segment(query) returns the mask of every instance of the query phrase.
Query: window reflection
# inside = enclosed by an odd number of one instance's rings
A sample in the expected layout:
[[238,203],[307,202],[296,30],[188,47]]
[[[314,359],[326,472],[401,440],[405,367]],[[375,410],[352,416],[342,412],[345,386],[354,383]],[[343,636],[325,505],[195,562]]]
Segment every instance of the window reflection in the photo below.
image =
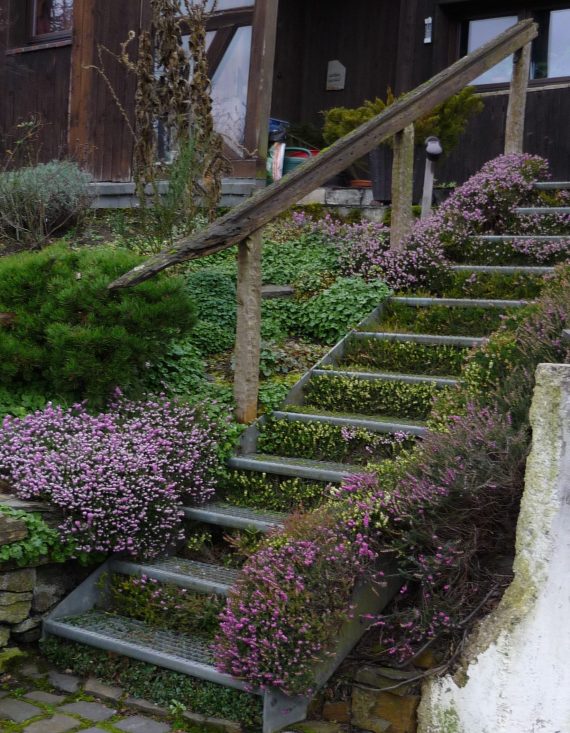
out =
[[555,77],[570,76],[570,9],[565,10],[551,11],[550,15],[548,49],[548,78]]
[[[477,49],[518,22],[518,16],[513,15],[469,21],[467,51],[469,53]],[[494,67],[483,74],[472,83],[477,84],[484,84],[510,82],[512,75],[512,66],[513,62],[512,55],[502,61]]]
[[[218,12],[237,8],[254,6],[256,0],[216,0],[209,0],[206,8],[208,12],[211,12],[215,4],[215,11]],[[182,0],[180,2],[181,9],[184,10],[185,2]],[[190,0],[190,4],[192,5],[196,4],[197,0]]]
[[73,0],[35,0],[34,25],[34,35],[45,35],[55,33],[61,33],[72,29],[73,11]]
[[236,33],[219,66],[213,78],[212,83],[213,114],[216,128],[230,144],[235,142],[242,145],[244,140],[248,93],[252,30],[251,26],[245,26],[237,29]]

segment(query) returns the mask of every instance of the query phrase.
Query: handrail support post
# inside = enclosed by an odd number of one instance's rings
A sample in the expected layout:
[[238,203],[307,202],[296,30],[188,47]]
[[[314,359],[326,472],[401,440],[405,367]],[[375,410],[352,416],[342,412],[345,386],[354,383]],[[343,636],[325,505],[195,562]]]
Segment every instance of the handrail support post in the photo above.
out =
[[234,396],[236,404],[236,420],[244,425],[257,419],[259,387],[259,369],[261,342],[262,232],[258,230],[238,244],[237,309],[237,320],[235,354]]
[[392,185],[391,233],[390,238],[391,250],[398,251],[403,249],[405,239],[411,230],[413,219],[412,209],[413,199],[414,151],[414,141],[415,133],[413,123],[394,136],[394,151]]
[[505,136],[505,154],[523,153],[524,147],[524,136],[526,105],[530,70],[531,54],[531,42],[515,52],[513,59],[513,72],[510,89]]

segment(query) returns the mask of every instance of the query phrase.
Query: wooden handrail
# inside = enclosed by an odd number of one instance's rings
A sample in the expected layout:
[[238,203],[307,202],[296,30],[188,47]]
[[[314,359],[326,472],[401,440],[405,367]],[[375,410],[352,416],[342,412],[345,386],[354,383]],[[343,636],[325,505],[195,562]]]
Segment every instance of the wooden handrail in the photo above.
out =
[[109,286],[110,290],[131,286],[149,279],[166,268],[185,261],[216,253],[242,241],[289,208],[332,176],[338,173],[376,147],[383,141],[399,132],[457,93],[487,70],[528,44],[537,36],[538,30],[536,23],[529,19],[520,22],[478,49],[464,57],[405,96],[378,115],[332,145],[329,149],[233,209],[198,233],[180,240],[116,280]]

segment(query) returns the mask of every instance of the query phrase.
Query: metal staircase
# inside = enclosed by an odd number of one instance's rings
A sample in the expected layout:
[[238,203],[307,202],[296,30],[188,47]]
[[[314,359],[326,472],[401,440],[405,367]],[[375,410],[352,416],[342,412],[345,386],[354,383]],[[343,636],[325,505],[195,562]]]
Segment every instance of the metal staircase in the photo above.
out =
[[[111,573],[146,577],[201,593],[227,596],[239,578],[238,570],[173,556],[141,562],[119,557],[110,559],[53,611],[44,623],[44,633],[114,652],[238,690],[248,690],[244,681],[218,671],[214,666],[208,643],[199,637],[149,627],[143,623],[108,612],[108,595],[105,579]],[[403,433],[421,440],[427,430],[423,420],[410,420],[406,416],[352,412],[339,414],[307,403],[306,394],[313,380],[348,378],[357,392],[369,383],[454,389],[459,382],[458,374],[443,375],[427,368],[421,373],[403,370],[393,371],[371,354],[371,344],[386,342],[422,346],[430,349],[453,348],[463,357],[471,348],[485,343],[485,336],[414,333],[405,331],[392,332],[383,330],[385,310],[390,304],[419,312],[423,309],[444,308],[449,310],[449,322],[460,316],[461,308],[474,307],[503,314],[515,311],[527,303],[523,300],[501,300],[413,297],[396,297],[379,307],[330,351],[291,391],[283,407],[272,415],[270,419],[304,424],[317,423],[362,429],[375,433],[392,434]],[[264,454],[258,450],[259,435],[271,425],[267,417],[262,417],[244,433],[239,454],[228,462],[232,470],[308,479],[325,484],[342,482],[349,475],[366,471],[364,466]],[[220,501],[204,505],[184,507],[186,521],[218,527],[272,532],[281,530],[287,518],[285,514],[235,506]],[[368,628],[360,619],[366,614],[376,614],[389,602],[400,586],[394,578],[379,594],[367,586],[355,589],[355,619],[340,631],[335,656],[315,669],[316,682],[322,686]],[[254,692],[264,697],[264,733],[272,733],[306,717],[310,697],[289,698],[278,691]],[[551,267],[524,265],[462,265],[454,266],[455,271],[512,275],[518,273],[542,278],[554,271]],[[570,208],[541,208],[518,208],[519,216],[558,212],[570,213]],[[539,189],[570,188],[570,183],[540,183]],[[568,237],[539,235],[531,238],[546,242]],[[495,242],[499,237],[487,235],[478,238],[483,242]]]

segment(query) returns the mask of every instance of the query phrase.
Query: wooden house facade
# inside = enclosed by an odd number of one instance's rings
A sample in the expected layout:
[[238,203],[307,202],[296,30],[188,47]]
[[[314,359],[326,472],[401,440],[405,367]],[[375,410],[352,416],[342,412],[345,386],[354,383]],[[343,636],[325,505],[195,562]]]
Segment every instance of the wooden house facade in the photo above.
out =
[[[555,178],[568,178],[570,171],[570,0],[363,0],[241,0],[219,0],[208,25],[208,53],[216,124],[224,135],[236,178],[253,178],[264,175],[263,152],[268,115],[299,125],[321,126],[323,110],[338,106],[360,106],[365,99],[385,96],[389,87],[397,94],[410,90],[521,18],[535,17],[541,29],[533,47],[525,133],[525,151],[549,157]],[[108,80],[130,115],[133,107],[134,83],[112,57],[131,31],[137,32],[149,24],[149,0],[0,0],[0,138],[7,146],[16,125],[35,116],[41,120],[41,159],[50,159],[64,154],[75,156],[87,166],[96,181],[130,181],[134,140],[104,78],[92,67],[100,65],[100,48]],[[471,121],[458,150],[443,162],[440,179],[462,181],[504,148],[504,123],[512,64],[506,63],[485,74],[477,83],[485,101],[484,111]]]

